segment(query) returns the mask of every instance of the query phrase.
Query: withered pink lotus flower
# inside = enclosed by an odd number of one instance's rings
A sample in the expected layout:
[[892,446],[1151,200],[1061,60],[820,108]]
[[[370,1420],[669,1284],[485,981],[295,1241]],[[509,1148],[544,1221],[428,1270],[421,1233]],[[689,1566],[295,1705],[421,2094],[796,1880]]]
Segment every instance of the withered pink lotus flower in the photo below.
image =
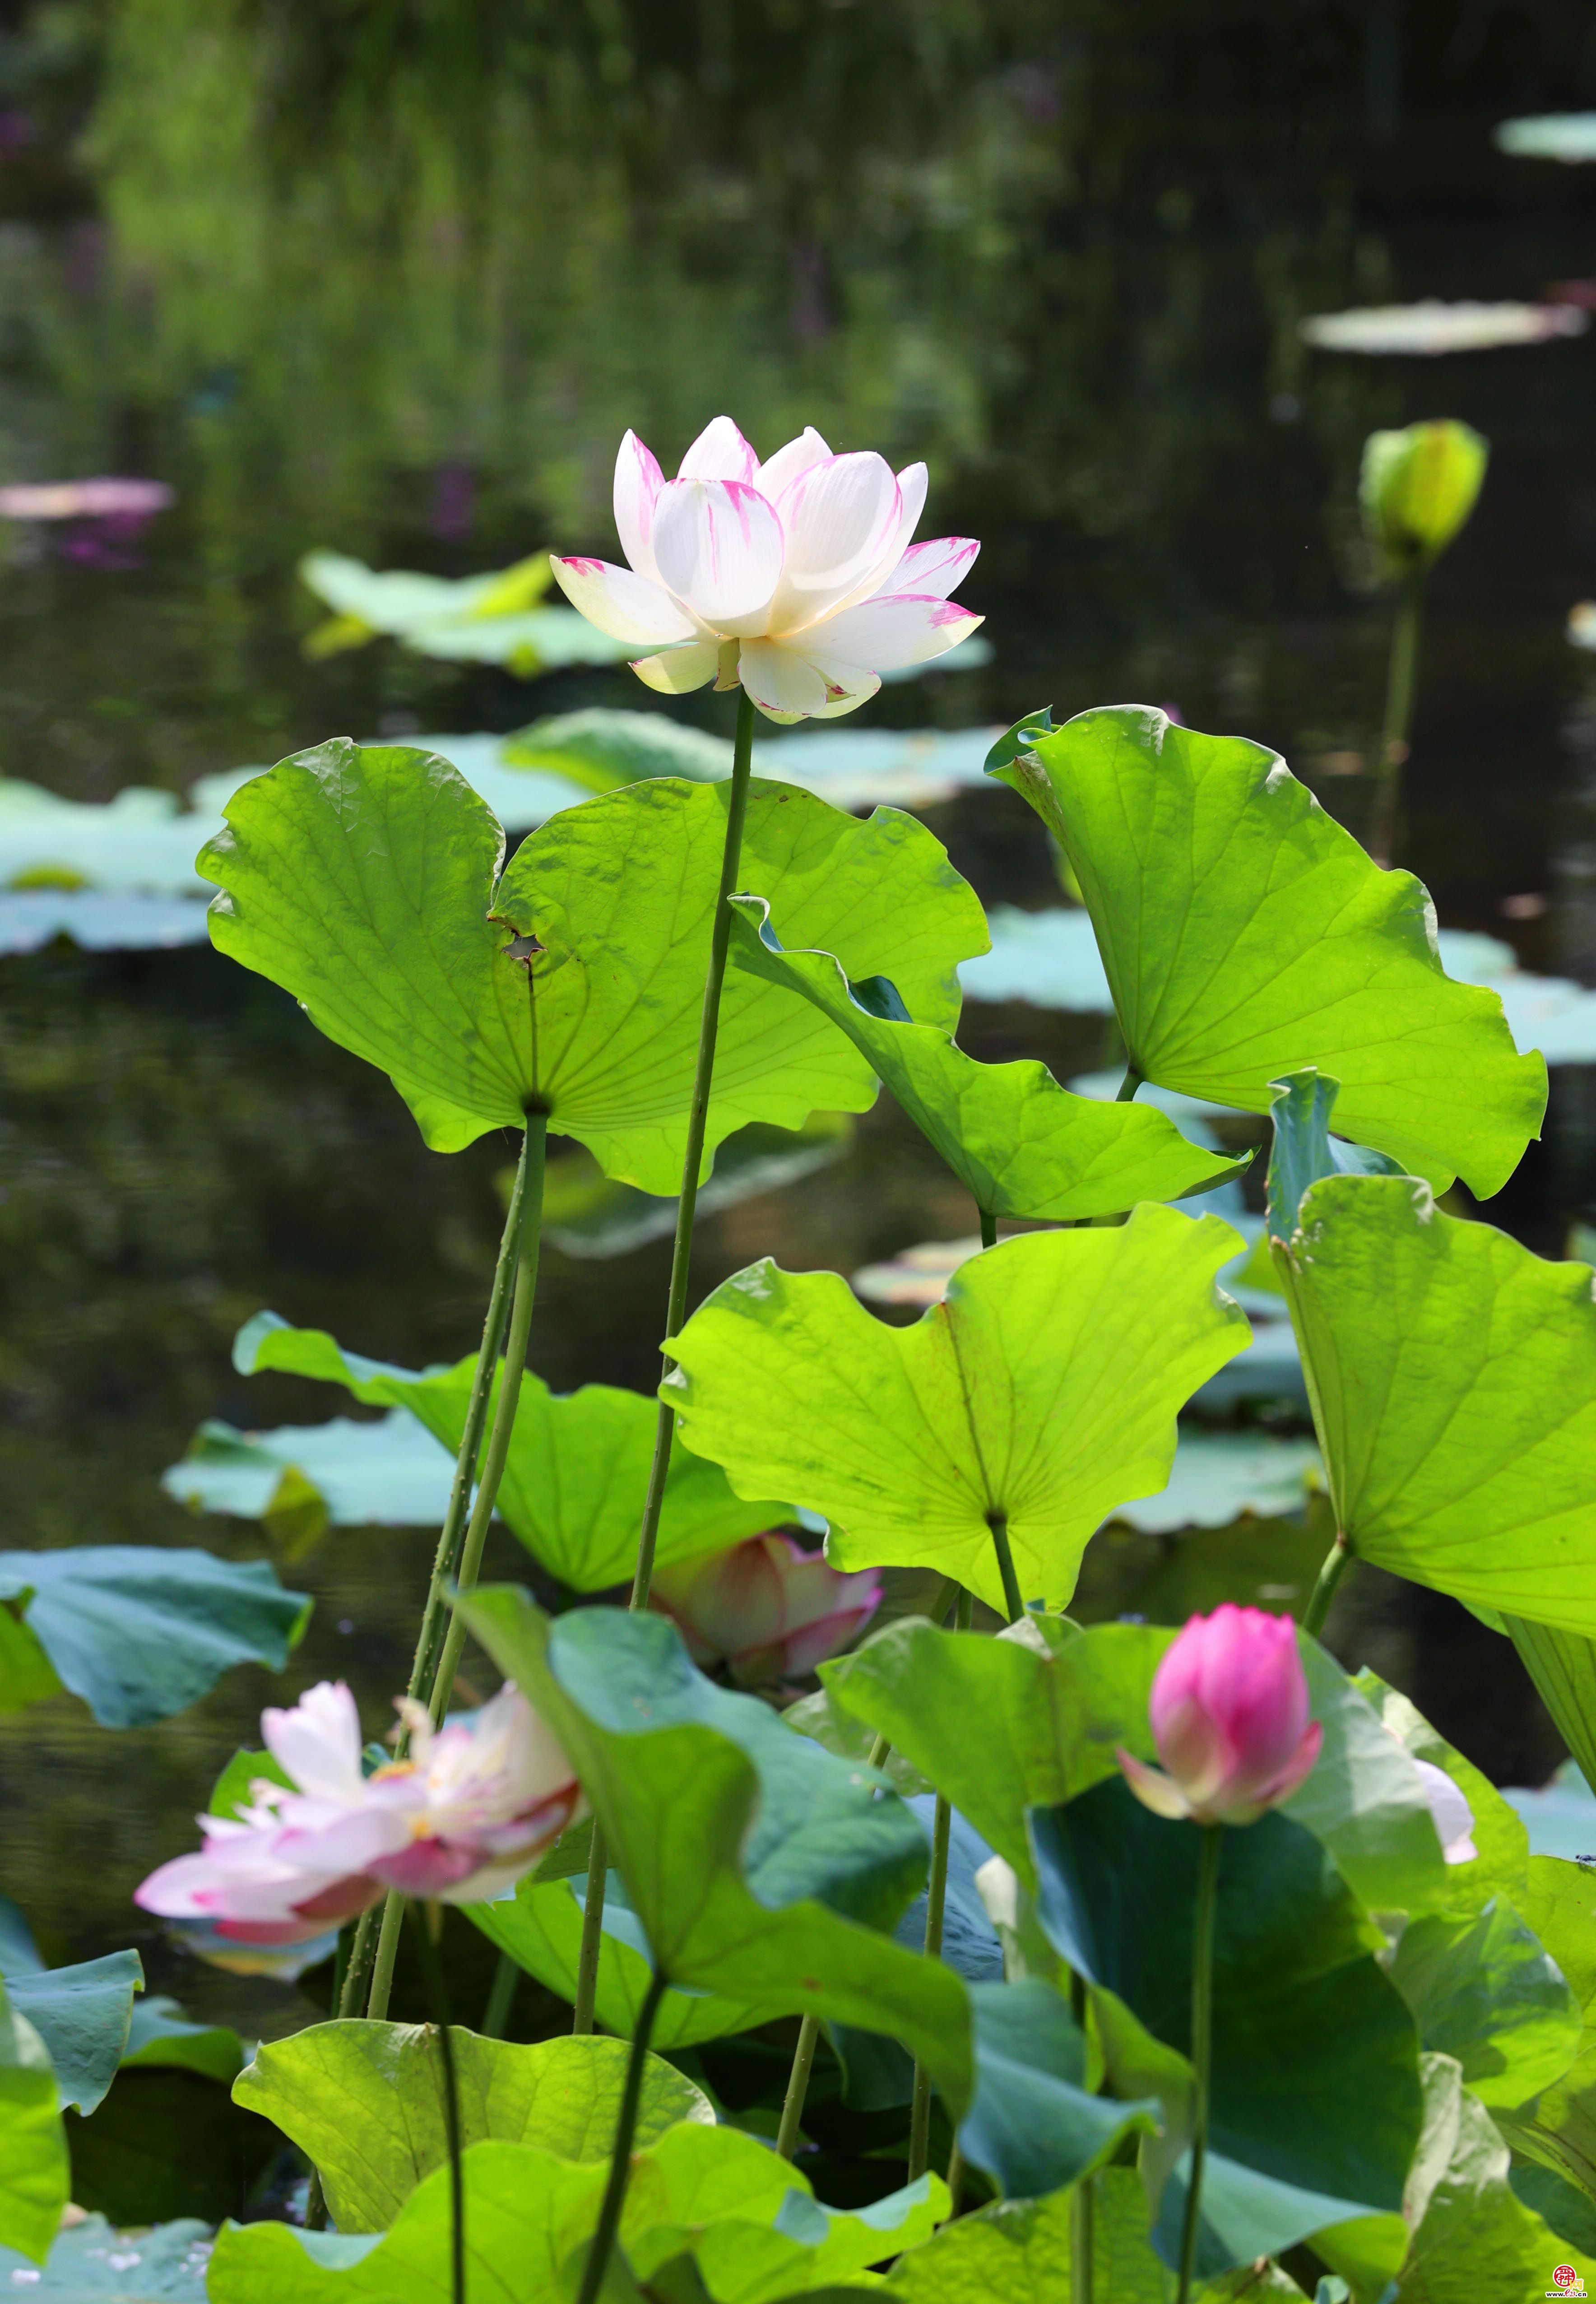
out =
[[435,1734],[423,1708],[401,1698],[399,1707],[411,1735],[411,1757],[364,1775],[359,1713],[346,1684],[321,1682],[291,1710],[267,1709],[261,1720],[266,1746],[295,1789],[258,1779],[249,1808],[236,1817],[201,1816],[202,1851],[161,1866],[136,1892],[136,1902],[166,1918],[212,1924],[219,1938],[246,1944],[281,1946],[304,1943],[365,1910],[392,1887],[413,1896],[464,1903],[494,1896],[528,1869],[579,1808],[580,1792],[564,1754],[526,1699],[509,1683],[470,1723],[452,1722]]
[[1166,1775],[1120,1749],[1117,1757],[1133,1792],[1154,1813],[1205,1824],[1250,1824],[1290,1796],[1319,1758],[1323,1730],[1309,1719],[1309,1697],[1292,1619],[1226,1603],[1208,1617],[1193,1616],[1165,1655],[1153,1679],[1150,1701],[1151,1725]]
[[899,474],[872,451],[836,455],[812,427],[762,463],[733,422],[719,416],[690,446],[673,481],[666,481],[653,453],[629,430],[619,449],[614,482],[614,518],[628,567],[585,557],[553,557],[553,571],[569,600],[602,631],[646,651],[631,666],[656,691],[680,694],[714,682],[722,691],[742,686],[766,717],[783,724],[849,713],[878,690],[881,673],[933,659],[959,643],[984,620],[950,600],[980,547],[965,538],[911,543],[927,494],[926,466],[917,462]]
[[881,1582],[875,1571],[842,1574],[779,1533],[752,1537],[705,1560],[686,1562],[655,1572],[652,1601],[675,1621],[695,1661],[701,1665],[725,1661],[736,1681],[748,1687],[803,1674],[855,1639],[880,1605]]

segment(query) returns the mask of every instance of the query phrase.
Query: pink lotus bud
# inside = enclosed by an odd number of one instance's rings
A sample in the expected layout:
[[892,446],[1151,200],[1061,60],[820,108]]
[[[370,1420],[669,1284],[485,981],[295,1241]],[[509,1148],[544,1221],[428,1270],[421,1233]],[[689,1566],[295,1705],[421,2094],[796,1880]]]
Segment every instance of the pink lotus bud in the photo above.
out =
[[364,1775],[359,1714],[347,1686],[322,1682],[290,1711],[266,1710],[261,1726],[269,1750],[295,1789],[263,1780],[251,1786],[252,1805],[237,1817],[201,1816],[202,1850],[160,1867],[135,1893],[141,1907],[174,1920],[207,1923],[223,1941],[259,1947],[300,1946],[364,1910],[389,1890],[461,1903],[493,1897],[525,1872],[579,1810],[581,1793],[563,1752],[526,1699],[509,1682],[471,1723],[451,1722],[435,1735],[424,1709],[401,1698],[400,1707],[410,1733],[410,1758]]
[[881,1581],[875,1571],[843,1575],[780,1533],[755,1537],[705,1560],[688,1561],[655,1574],[652,1603],[674,1619],[695,1661],[703,1665],[725,1660],[738,1682],[750,1687],[803,1674],[855,1639],[881,1603]]
[[1120,1749],[1118,1758],[1132,1790],[1155,1813],[1203,1823],[1249,1824],[1289,1797],[1312,1769],[1319,1755],[1323,1731],[1309,1719],[1309,1698],[1292,1619],[1225,1604],[1210,1617],[1193,1616],[1170,1648],[1154,1675],[1150,1701],[1151,1725],[1166,1775]]

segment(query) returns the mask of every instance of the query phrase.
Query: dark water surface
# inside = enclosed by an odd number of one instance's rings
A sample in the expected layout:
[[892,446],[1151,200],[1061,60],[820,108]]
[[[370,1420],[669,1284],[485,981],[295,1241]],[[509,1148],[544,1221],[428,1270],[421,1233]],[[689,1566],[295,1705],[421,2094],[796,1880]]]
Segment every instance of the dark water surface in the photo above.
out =
[[[0,50],[0,482],[124,470],[168,480],[177,501],[134,545],[12,526],[0,538],[0,771],[84,800],[277,756],[327,735],[500,729],[583,704],[654,705],[622,671],[517,681],[373,648],[313,665],[299,645],[320,613],[292,573],[308,547],[460,574],[550,546],[610,552],[609,469],[628,423],[671,466],[705,419],[726,408],[765,452],[810,420],[833,441],[931,462],[931,527],[984,539],[966,597],[988,615],[989,667],[889,690],[853,724],[963,726],[1133,697],[1276,745],[1355,829],[1381,694],[1387,613],[1361,565],[1353,498],[1360,443],[1374,426],[1453,414],[1489,435],[1494,460],[1479,513],[1431,584],[1404,857],[1430,881],[1445,924],[1508,936],[1529,964],[1596,981],[1596,791],[1580,735],[1596,713],[1563,618],[1596,584],[1596,338],[1440,361],[1309,354],[1296,332],[1304,313],[1415,295],[1522,297],[1596,273],[1596,173],[1499,157],[1489,131],[1506,114],[1596,105],[1596,36],[1578,6],[966,4],[745,4],[255,6],[252,0],[107,0],[19,14]],[[64,947],[0,963],[0,1479],[5,1546],[198,1540],[242,1557],[263,1549],[248,1523],[190,1520],[156,1486],[200,1420],[312,1421],[345,1405],[320,1387],[232,1373],[232,1334],[262,1305],[411,1366],[473,1348],[497,1236],[502,1143],[434,1156],[385,1080],[318,1038],[284,996],[206,950],[94,958]],[[283,1683],[242,1671],[183,1718],[114,1738],[67,1698],[0,1724],[0,1887],[87,1952],[149,1937],[126,1901]],[[972,1227],[963,1196],[884,1098],[844,1163],[703,1225],[694,1294],[759,1253],[842,1269]],[[1341,1616],[1343,1650],[1379,1664],[1497,1775],[1536,1781],[1558,1749],[1505,1647],[1447,1603],[1364,1580]],[[318,1606],[290,1683],[346,1673],[376,1719],[405,1676],[431,1534],[337,1531],[299,1573]],[[545,1254],[532,1360],[553,1384],[653,1382],[668,1260],[663,1241],[602,1266]],[[1558,1072],[1548,1139],[1490,1213],[1549,1254],[1596,1204],[1596,1096],[1586,1073]],[[1019,800],[993,792],[930,817],[985,901],[1055,901],[1046,843]],[[1102,1060],[1101,1021],[979,1008],[964,1037],[977,1055],[1042,1055],[1065,1078]],[[177,1986],[205,2005],[237,1988],[183,1971]],[[695,698],[682,714],[728,729],[724,699]],[[268,1992],[249,2012],[271,2029],[296,2020]]]

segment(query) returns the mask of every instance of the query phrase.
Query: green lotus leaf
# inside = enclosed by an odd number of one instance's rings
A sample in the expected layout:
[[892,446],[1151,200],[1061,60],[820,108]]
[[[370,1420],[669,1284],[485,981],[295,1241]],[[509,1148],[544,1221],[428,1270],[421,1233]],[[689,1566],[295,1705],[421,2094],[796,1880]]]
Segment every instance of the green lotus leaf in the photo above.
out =
[[[1117,1747],[1155,1760],[1147,1713],[1153,1677],[1175,1633],[1164,1628],[1119,1623],[1079,1630],[1054,1620],[1034,1620],[993,1639],[940,1632],[922,1619],[888,1626],[853,1653],[821,1667],[826,1690],[836,1707],[886,1736],[1033,1888],[1036,1882],[1024,1821],[1027,1808],[1058,1805],[1119,1774]],[[1321,1758],[1284,1811],[1322,1842],[1348,1884],[1370,1910],[1427,1910],[1445,1902],[1452,1888],[1419,1775],[1372,1705],[1316,1641],[1298,1635],[1313,1713],[1324,1731]]]
[[[498,1513],[551,1574],[578,1591],[601,1590],[631,1576],[658,1410],[647,1395],[597,1384],[559,1396],[529,1370],[524,1378],[497,1504]],[[347,1351],[324,1331],[291,1329],[273,1313],[261,1313],[245,1326],[235,1341],[234,1363],[245,1375],[270,1368],[342,1384],[360,1402],[409,1410],[452,1456],[463,1438],[477,1360],[418,1373]],[[719,1467],[674,1449],[665,1492],[656,1557],[659,1564],[722,1548],[790,1517],[790,1506],[769,1499],[747,1501],[734,1493]]]
[[144,1988],[139,1954],[131,1949],[65,1967],[5,1972],[4,1981],[13,2011],[28,2020],[40,2037],[56,2077],[62,2107],[71,2105],[82,2113],[91,2113],[103,2099],[118,2069],[128,2037],[134,1995]]
[[1459,1918],[1430,1913],[1410,1921],[1398,1945],[1390,1973],[1417,2020],[1425,2047],[1457,2059],[1465,2081],[1490,2110],[1509,2113],[1563,2077],[1580,2052],[1583,2012],[1564,1975],[1533,1931],[1505,1899],[1492,1898],[1479,1913]]
[[806,2012],[895,2037],[927,2066],[957,2116],[968,2100],[971,2068],[968,2008],[963,1984],[942,1964],[907,1952],[874,1930],[891,1926],[925,1877],[927,1845],[916,1817],[875,1778],[788,1731],[759,1701],[715,1688],[690,1666],[675,1630],[662,1619],[604,1610],[576,1610],[551,1622],[514,1587],[485,1588],[457,1603],[470,1630],[503,1672],[516,1680],[562,1741],[599,1819],[659,1970],[677,1986],[700,1986],[784,2012]]
[[[930,2178],[855,2214],[838,2213],[813,2200],[806,2178],[754,2139],[727,2127],[679,2124],[635,2156],[618,2237],[629,2265],[644,2280],[683,2255],[704,2266],[718,2304],[771,2304],[798,2292],[821,2298],[862,2266],[925,2239],[948,2203],[941,2180]],[[450,2304],[451,2215],[448,2171],[441,2168],[418,2184],[385,2234],[313,2233],[279,2224],[224,2226],[210,2266],[209,2304]],[[546,2304],[575,2294],[574,2273],[595,2224],[607,2171],[603,2164],[576,2164],[536,2146],[485,2140],[465,2154],[468,2289],[510,2304]]]
[[[225,1562],[202,1551],[134,1546],[80,1546],[44,1553],[0,1553],[0,1627],[12,1604],[62,1684],[86,1702],[100,1724],[116,1728],[139,1726],[182,1710],[207,1694],[225,1670],[246,1661],[281,1670],[308,1621],[311,1603],[305,1595],[283,1589],[269,1563]],[[0,1640],[0,1712],[16,1708],[40,1691],[36,1673],[24,1668],[14,1681],[5,1672],[10,1652]]]
[[1274,1248],[1303,1356],[1337,1526],[1352,1555],[1474,1605],[1586,1637],[1596,1632],[1596,1320],[1590,1267],[1541,1260],[1499,1230],[1442,1215],[1422,1181],[1340,1174],[1313,1184],[1303,1197],[1290,1240]]
[[721,1463],[739,1494],[780,1489],[832,1522],[827,1555],[840,1570],[895,1563],[938,1570],[1000,1607],[1005,1597],[990,1533],[993,1516],[1004,1516],[1023,1597],[1062,1607],[1073,1593],[1086,1541],[1119,1504],[1163,1486],[1174,1458],[1176,1413],[1199,1385],[1246,1345],[1249,1331],[1241,1311],[1215,1287],[1214,1274],[1237,1251],[1237,1234],[1220,1221],[1144,1203],[1124,1226],[1020,1234],[960,1266],[942,1302],[907,1329],[875,1319],[836,1274],[787,1275],[767,1258],[732,1276],[702,1304],[671,1346],[678,1363],[660,1392],[676,1406],[686,1447]]
[[[342,2231],[385,2231],[418,2183],[448,2159],[440,2052],[434,2028],[335,2020],[261,2047],[233,2085],[234,2100],[274,2122],[317,2166],[331,2215]],[[453,2027],[462,2146],[494,2139],[538,2146],[570,2162],[603,2162],[611,2152],[629,2054],[624,2042],[602,2038],[557,2038],[528,2046],[486,2039]],[[662,2057],[651,2055],[645,2069],[638,2130],[640,2149],[680,2120],[714,2122],[709,2100]]]
[[1240,1173],[1249,1161],[1221,1157],[1187,1141],[1167,1115],[1151,1106],[1101,1102],[1070,1094],[1039,1062],[983,1064],[958,1047],[948,1029],[913,1020],[893,986],[882,978],[853,984],[831,953],[782,949],[763,898],[733,897],[733,936],[742,970],[798,992],[850,1039],[988,1216],[1069,1220],[1125,1211],[1140,1199],[1166,1200],[1210,1189]]
[[[1536,2213],[1516,2198],[1509,2181],[1509,2148],[1482,2105],[1459,2080],[1452,2067],[1448,2149],[1415,2231],[1395,2291],[1396,2304],[1478,2304],[1478,2300],[1519,2298],[1558,2292],[1550,2284],[1553,2266],[1569,2263],[1589,2289],[1596,2288],[1596,2258],[1581,2253],[1554,2233]],[[1336,2256],[1316,2238],[1315,2249],[1333,2265]]]
[[[226,829],[203,850],[198,868],[223,888],[209,914],[217,947],[292,992],[325,1035],[390,1074],[434,1149],[457,1150],[495,1126],[522,1127],[528,1109],[546,1110],[552,1130],[585,1142],[609,1175],[664,1195],[679,1189],[730,787],[664,779],[630,785],[558,814],[524,842],[506,871],[501,826],[449,762],[413,749],[359,748],[341,739],[284,761],[232,796]],[[840,947],[860,975],[889,970],[933,1021],[958,1017],[957,961],[986,947],[981,909],[933,838],[909,817],[882,809],[863,824],[795,788],[756,779],[749,793],[739,877],[750,891],[777,901],[797,933]],[[792,994],[732,971],[723,995],[704,1170],[724,1136],[756,1120],[798,1126],[813,1109],[864,1111],[876,1094],[869,1067],[838,1030]]]
[[210,2224],[192,2217],[163,2223],[131,2236],[119,2232],[103,2215],[94,2214],[58,2234],[39,2272],[30,2271],[18,2253],[0,2247],[0,2291],[42,2300],[42,2304],[207,2304],[206,2274],[210,2251]]
[[730,777],[735,752],[730,741],[670,718],[665,713],[590,707],[540,719],[502,740],[502,757],[511,765],[559,774],[596,793],[649,778],[673,777],[705,783]]
[[1527,1829],[1517,1813],[1482,1774],[1438,1732],[1408,1699],[1364,1666],[1352,1684],[1374,1709],[1387,1732],[1414,1757],[1440,1768],[1451,1776],[1468,1802],[1473,1820],[1471,1837],[1478,1853],[1474,1860],[1447,1868],[1445,1903],[1453,1911],[1481,1911],[1493,1896],[1504,1896],[1517,1909],[1525,1909],[1530,1892],[1530,1854]]
[[1542,1057],[1516,1053],[1496,993],[1452,982],[1441,970],[1430,897],[1409,874],[1381,871],[1271,751],[1245,740],[1201,735],[1143,706],[1086,711],[1049,733],[1030,724],[992,772],[1022,793],[1061,843],[1091,915],[1132,1067],[1146,1080],[1229,1106],[1268,1112],[1271,1081],[1313,1064],[1341,1080],[1340,1120],[1355,1139],[1392,1155],[1440,1190],[1460,1173],[1482,1199],[1500,1189],[1541,1122],[1547,1087]]
[[1582,1865],[1550,1857],[1529,1857],[1517,1902],[1524,1918],[1562,1972],[1582,2010],[1583,2025],[1577,2058],[1555,2083],[1544,2088],[1534,2104],[1508,2115],[1497,2114],[1498,2123],[1516,2153],[1557,2173],[1596,2200],[1596,1877]]
[[968,2160],[994,2176],[1010,2198],[1034,2198],[1062,2189],[1107,2163],[1128,2134],[1157,2131],[1160,2106],[1152,2100],[1128,2105],[1091,2091],[1086,2083],[1086,2043],[1067,2002],[1052,1986],[1038,1978],[975,1985],[971,1993],[976,2046],[976,2092],[959,2132],[959,2144]]
[[174,2069],[191,2072],[230,2088],[246,2061],[242,2040],[230,2026],[197,2023],[185,2018],[177,2001],[169,1995],[144,1994],[133,2003],[120,2070]]
[[1555,1724],[1588,1783],[1596,1782],[1596,1641],[1583,1634],[1509,1614],[1501,1620]]
[[69,2196],[70,2170],[55,2076],[41,2037],[29,2020],[13,2007],[5,1986],[0,1983],[0,2249],[13,2249],[37,2265],[45,2259]]
[[[531,1877],[519,1883],[512,1895],[465,1908],[470,1919],[495,1945],[554,1994],[574,2003],[583,1925],[585,1881],[540,1881]],[[633,2037],[653,1971],[646,1937],[618,1872],[608,1872],[595,2002],[596,2020],[622,2040]],[[741,2032],[777,2017],[781,2011],[709,1989],[669,1989],[660,2001],[651,2033],[652,2043],[662,2053]]]
[[[1385,1945],[1312,1834],[1279,1810],[1221,1837],[1214,1964],[1210,2145],[1199,2220],[1198,2267],[1208,2277],[1353,2220],[1364,2226],[1363,2251],[1371,2253],[1370,2223],[1381,2220],[1386,2271],[1394,2273],[1405,2250],[1402,2198],[1423,2122],[1418,2038],[1413,2018],[1374,1955]],[[1119,1779],[1028,1818],[1040,1885],[1036,1917],[1059,1952],[1088,1983],[1114,1995],[1156,2040],[1183,2056],[1190,2054],[1190,1962],[1200,1845],[1198,1832],[1152,1816]],[[1168,2263],[1178,2259],[1189,2162],[1184,2157],[1170,2173],[1159,2198],[1154,2244]]]

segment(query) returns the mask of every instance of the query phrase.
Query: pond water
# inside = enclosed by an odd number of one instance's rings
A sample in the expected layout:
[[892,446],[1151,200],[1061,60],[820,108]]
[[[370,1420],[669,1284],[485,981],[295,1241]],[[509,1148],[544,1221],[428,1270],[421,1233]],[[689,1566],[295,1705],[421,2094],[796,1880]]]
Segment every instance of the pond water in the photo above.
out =
[[[988,664],[888,690],[853,725],[964,728],[1134,697],[1273,744],[1355,830],[1381,701],[1388,611],[1359,559],[1354,482],[1365,433],[1432,414],[1466,419],[1493,443],[1480,512],[1431,585],[1403,858],[1430,882],[1444,924],[1507,937],[1528,965],[1596,982],[1595,694],[1563,622],[1596,581],[1596,337],[1436,360],[1311,353],[1297,333],[1305,314],[1423,295],[1530,298],[1596,271],[1596,173],[1499,155],[1494,121],[1596,99],[1585,10],[1375,6],[1033,6],[1013,0],[779,6],[462,4],[344,11],[198,0],[37,10],[0,53],[0,483],[125,471],[165,481],[173,504],[139,532],[12,521],[0,533],[0,772],[86,801],[274,758],[325,736],[500,729],[586,704],[650,705],[624,671],[569,671],[533,683],[374,646],[313,662],[300,644],[321,614],[293,572],[313,546],[457,575],[547,546],[610,551],[609,467],[629,423],[667,463],[722,408],[766,451],[802,425],[932,466],[931,529],[983,539],[964,597],[987,614]],[[199,1541],[241,1558],[264,1548],[252,1523],[188,1517],[157,1483],[206,1417],[250,1427],[317,1420],[346,1404],[311,1385],[232,1373],[232,1336],[262,1306],[410,1366],[472,1350],[498,1232],[503,1143],[431,1156],[387,1081],[321,1039],[283,995],[205,949],[94,956],[61,945],[0,961],[0,1471],[5,1546]],[[67,1698],[0,1724],[0,1885],[84,1952],[133,1940],[188,1999],[277,2031],[300,2020],[291,1995],[174,1968],[128,1902],[276,1687],[247,1670],[179,1720],[113,1737]],[[884,1098],[840,1162],[703,1224],[694,1295],[757,1254],[846,1271],[973,1227],[962,1194]],[[1505,1646],[1444,1601],[1364,1580],[1338,1619],[1342,1653],[1377,1663],[1498,1777],[1540,1782],[1560,1749]],[[431,1534],[338,1530],[292,1574],[317,1602],[292,1681],[347,1673],[375,1721],[405,1676]],[[531,1360],[553,1384],[653,1384],[669,1254],[659,1239],[606,1263],[545,1254]],[[1490,1214],[1550,1255],[1596,1206],[1596,1091],[1575,1067],[1557,1071],[1548,1137]],[[987,902],[1056,902],[1052,861],[1023,803],[994,790],[939,806],[927,817]],[[1040,1055],[1065,1079],[1105,1061],[1103,1021],[1013,1005],[972,1008],[964,1043],[981,1057]],[[680,714],[727,733],[726,699],[701,696]],[[525,1567],[498,1538],[490,1572]]]

